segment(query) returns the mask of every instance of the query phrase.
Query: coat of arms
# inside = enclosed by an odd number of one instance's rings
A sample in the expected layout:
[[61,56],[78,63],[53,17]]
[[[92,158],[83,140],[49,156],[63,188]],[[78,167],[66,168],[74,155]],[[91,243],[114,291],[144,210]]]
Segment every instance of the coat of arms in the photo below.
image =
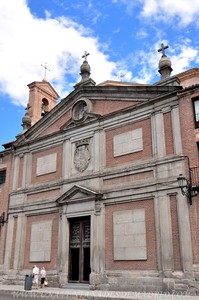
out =
[[74,154],[74,165],[77,171],[82,172],[88,167],[91,156],[89,149],[89,141],[84,139],[76,143],[76,148]]

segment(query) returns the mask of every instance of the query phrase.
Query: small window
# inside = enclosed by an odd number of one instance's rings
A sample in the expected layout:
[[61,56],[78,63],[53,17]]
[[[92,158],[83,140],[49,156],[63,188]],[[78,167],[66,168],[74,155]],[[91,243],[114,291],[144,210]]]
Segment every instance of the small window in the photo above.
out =
[[199,99],[198,99],[193,102],[194,104],[195,120],[196,128],[199,128]]
[[0,184],[1,184],[5,183],[6,177],[6,170],[2,170],[1,172],[0,170]]

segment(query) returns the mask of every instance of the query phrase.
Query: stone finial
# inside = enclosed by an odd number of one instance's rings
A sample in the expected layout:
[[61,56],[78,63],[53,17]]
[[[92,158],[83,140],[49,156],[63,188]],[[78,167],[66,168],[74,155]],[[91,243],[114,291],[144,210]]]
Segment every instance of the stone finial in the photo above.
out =
[[90,76],[90,65],[89,65],[87,60],[87,56],[90,55],[90,54],[85,51],[85,54],[81,57],[84,58],[83,64],[81,65],[80,70],[81,71],[80,75],[82,76],[82,80],[81,81],[88,79]]
[[90,54],[85,51],[84,55],[81,57],[84,58],[83,64],[81,65],[80,70],[80,74],[82,78],[81,81],[74,86],[76,88],[80,86],[81,85],[87,85],[91,86],[95,85],[95,83],[90,77],[90,69],[91,71],[90,65],[89,65],[87,60],[87,56],[90,55]]
[[31,118],[28,111],[30,109],[30,105],[28,104],[26,108],[26,112],[22,119],[22,123],[23,129],[24,131],[28,130],[31,126]]
[[159,62],[159,69],[158,71],[161,75],[161,80],[163,80],[170,77],[170,75],[173,69],[171,67],[171,63],[170,59],[166,56],[165,51],[165,49],[169,48],[168,44],[166,47],[162,42],[160,50],[159,48],[158,51],[158,52],[162,52],[162,54],[161,58]]

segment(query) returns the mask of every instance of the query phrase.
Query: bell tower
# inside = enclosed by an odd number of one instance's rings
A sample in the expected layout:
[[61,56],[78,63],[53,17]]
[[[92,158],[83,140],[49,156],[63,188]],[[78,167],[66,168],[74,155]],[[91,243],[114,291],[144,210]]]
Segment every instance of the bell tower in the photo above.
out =
[[29,84],[28,83],[29,91],[29,115],[31,119],[31,126],[35,124],[42,117],[53,108],[56,106],[59,96],[58,94],[49,82],[45,79],[44,78],[41,82],[37,82],[35,81]]

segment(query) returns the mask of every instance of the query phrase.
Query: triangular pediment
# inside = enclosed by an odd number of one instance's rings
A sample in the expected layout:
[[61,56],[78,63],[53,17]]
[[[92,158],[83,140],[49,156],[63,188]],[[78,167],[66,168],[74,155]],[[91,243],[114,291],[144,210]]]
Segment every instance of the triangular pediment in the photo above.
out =
[[43,92],[52,96],[53,98],[58,99],[59,97],[58,93],[56,91],[51,84],[47,81],[44,80],[40,82],[35,81],[27,85],[29,88],[30,89],[34,88],[35,87],[39,88],[41,93],[42,92]]
[[[54,134],[61,135],[63,131],[67,131],[76,127],[84,126],[97,120],[108,116],[110,118],[118,113],[125,112],[131,109],[136,109],[137,106],[142,105],[151,101],[159,101],[160,97],[171,93],[175,93],[182,88],[178,86],[163,86],[147,85],[141,86],[90,86],[76,89],[60,102],[42,118],[29,129],[20,133],[17,137],[17,139],[14,143],[14,147],[22,146],[35,141],[39,141],[46,138],[51,138]],[[93,106],[91,111],[87,113],[84,119],[78,121],[72,119],[71,110],[74,104],[79,100],[80,100],[85,98],[90,100]],[[38,86],[42,86],[42,81]],[[33,87],[36,83],[32,83]],[[47,85],[51,88],[50,84]]]
[[59,206],[60,205],[67,204],[75,202],[83,202],[91,200],[97,200],[102,198],[102,194],[86,188],[76,185],[75,185],[67,191],[56,200]]

